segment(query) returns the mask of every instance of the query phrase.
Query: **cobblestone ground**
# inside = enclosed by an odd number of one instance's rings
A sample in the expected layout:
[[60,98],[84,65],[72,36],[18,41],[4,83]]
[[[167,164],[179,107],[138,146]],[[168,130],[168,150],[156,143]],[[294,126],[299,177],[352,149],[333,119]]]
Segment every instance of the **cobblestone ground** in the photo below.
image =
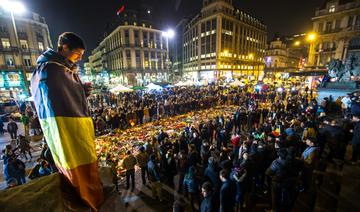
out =
[[[32,142],[30,143],[32,148],[31,152],[33,157],[31,160],[28,156],[28,160],[26,160],[21,156],[19,156],[19,160],[20,158],[26,164],[26,168],[27,172],[29,172],[36,162],[36,159],[40,157],[41,151],[41,141],[37,141],[39,142]],[[0,148],[1,152],[8,144],[14,145],[12,146],[15,147],[15,142],[11,140],[9,133],[5,132],[5,134],[4,135],[0,135]],[[6,187],[6,183],[4,182],[3,169],[4,161],[0,159],[0,190],[5,189]],[[22,124],[21,123],[17,123],[19,128],[18,133],[18,135],[24,135],[24,128]],[[7,123],[4,123],[5,125],[4,129],[8,128],[7,127]],[[1,154],[2,156],[2,151]]]

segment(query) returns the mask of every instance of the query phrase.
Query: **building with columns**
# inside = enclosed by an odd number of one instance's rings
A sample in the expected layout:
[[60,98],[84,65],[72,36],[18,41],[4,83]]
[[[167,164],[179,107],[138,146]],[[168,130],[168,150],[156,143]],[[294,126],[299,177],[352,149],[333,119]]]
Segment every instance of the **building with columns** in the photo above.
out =
[[203,0],[203,6],[200,13],[188,22],[184,32],[183,55],[183,77],[194,80],[207,79],[218,79],[221,77],[226,77],[231,78],[243,76],[252,76],[257,77],[262,74],[267,36],[267,28],[262,22],[250,15],[234,7],[231,0]]
[[[293,72],[297,71],[300,67],[301,59],[300,55],[295,54],[292,50],[291,46],[287,46],[287,44],[278,37],[275,40],[271,41],[269,46],[265,52],[265,63],[266,67],[274,73],[277,72]],[[301,44],[296,43],[296,45],[300,45]]]
[[356,55],[360,56],[360,0],[327,0],[320,8],[316,10],[315,15],[312,19],[313,23],[313,30],[317,35],[312,46],[310,46],[308,66],[324,66],[332,59],[339,59],[344,61],[352,55]]
[[97,72],[101,72],[105,71],[109,73],[111,79],[117,79],[114,81],[130,86],[145,85],[151,82],[160,81],[167,81],[169,76],[168,39],[161,30],[155,28],[149,23],[141,18],[137,11],[128,10],[121,15],[119,20],[105,37],[93,51],[89,59],[90,66]]
[[[37,57],[45,50],[52,47],[51,38],[50,40],[49,30],[44,18],[37,13],[27,12],[25,14],[19,15],[14,14],[15,26],[15,30],[10,13],[0,8],[0,66],[1,70],[0,81],[0,96],[3,98],[11,97],[17,99],[21,97],[23,98],[29,94],[28,88],[32,73],[36,66]],[[18,33],[16,37],[15,31]]]

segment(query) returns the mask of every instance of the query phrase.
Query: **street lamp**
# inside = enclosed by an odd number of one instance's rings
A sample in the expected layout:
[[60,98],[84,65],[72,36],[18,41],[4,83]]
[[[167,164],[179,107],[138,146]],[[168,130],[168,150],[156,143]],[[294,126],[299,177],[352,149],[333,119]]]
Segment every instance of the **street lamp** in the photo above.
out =
[[23,4],[21,2],[6,0],[0,0],[0,6],[5,10],[9,12],[10,12],[13,26],[15,34],[16,41],[19,48],[20,49],[19,41],[17,32],[15,20],[14,15],[14,13],[19,14],[21,14],[25,12],[25,8]]
[[168,69],[170,68],[169,53],[169,39],[172,39],[175,35],[175,34],[174,30],[170,29],[166,30],[168,31],[163,31],[162,33],[162,37],[163,35],[166,39],[166,40],[167,56],[166,61]]
[[300,41],[295,41],[294,44],[294,46],[299,46],[300,45]]
[[315,41],[317,36],[316,35],[315,33],[309,33],[307,37],[307,39],[310,43],[311,42]]
[[307,40],[310,44],[309,48],[308,65],[314,65],[315,61],[315,42],[317,38],[317,37],[316,33],[312,33],[314,32],[307,34]]

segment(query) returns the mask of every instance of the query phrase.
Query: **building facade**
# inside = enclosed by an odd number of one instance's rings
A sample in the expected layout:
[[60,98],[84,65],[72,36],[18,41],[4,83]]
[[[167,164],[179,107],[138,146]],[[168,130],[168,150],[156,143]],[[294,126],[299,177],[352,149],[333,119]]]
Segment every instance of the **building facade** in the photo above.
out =
[[265,66],[266,66],[265,70],[266,74],[277,73],[283,73],[294,72],[298,71],[304,58],[296,51],[300,45],[300,41],[293,41],[296,42],[286,45],[286,41],[282,41],[279,37],[270,43],[265,53]]
[[204,79],[218,79],[222,77],[239,77],[245,75],[258,77],[262,72],[264,65],[264,57],[267,37],[266,26],[257,19],[234,7],[231,0],[203,0],[203,6],[200,14],[196,15],[187,25],[184,34],[183,55],[183,77],[195,80]]
[[[1,70],[0,83],[0,95],[2,98],[6,98],[10,97],[15,98],[23,97],[30,94],[28,88],[32,72],[36,65],[37,57],[45,50],[52,47],[51,38],[50,40],[49,30],[44,18],[38,14],[29,12],[26,14],[20,16],[14,15],[16,30],[14,28],[10,13],[0,9],[0,39],[1,43],[0,50],[0,66]],[[17,36],[14,35],[17,30]]]
[[287,46],[280,38],[276,38],[276,40],[270,42],[269,48],[265,51],[265,63],[266,67],[273,68],[282,68],[297,69],[299,66],[299,62],[300,58],[293,54]]
[[313,29],[317,34],[317,38],[314,40],[313,49],[310,49],[309,56],[309,65],[318,66],[324,66],[332,59],[339,59],[344,61],[352,55],[360,56],[360,0],[328,0],[315,12],[315,17],[312,18],[313,24]]
[[152,25],[144,21],[137,17],[137,13],[132,11],[128,11],[124,13],[121,20],[118,24],[100,43],[97,48],[92,51],[92,55],[89,57],[89,61],[96,72],[106,71],[110,74],[110,78],[116,78],[118,82],[132,86],[140,85],[145,85],[151,82],[160,81],[167,81],[169,76],[168,40],[168,39],[161,30],[154,29]]
[[170,46],[169,52],[170,60],[171,62],[172,60],[172,72],[174,75],[174,80],[178,82],[181,78],[183,74],[183,62],[184,52],[183,54],[184,48],[183,49],[184,39],[184,34],[186,26],[189,20],[190,19],[184,18],[176,25],[175,30],[175,38],[173,39],[169,42]]

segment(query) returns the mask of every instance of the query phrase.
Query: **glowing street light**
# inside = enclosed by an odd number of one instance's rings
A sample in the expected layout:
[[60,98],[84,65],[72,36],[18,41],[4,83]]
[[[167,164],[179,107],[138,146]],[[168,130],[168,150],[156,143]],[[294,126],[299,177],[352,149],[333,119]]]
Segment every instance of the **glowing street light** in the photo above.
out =
[[295,41],[294,45],[297,46],[301,45],[300,44],[300,41]]
[[0,0],[0,6],[4,8],[5,10],[10,12],[13,13],[20,14],[25,12],[25,6],[20,2],[16,1],[4,0]]
[[162,32],[162,34],[163,36],[168,38],[171,39],[175,36],[175,34],[174,30],[170,29],[169,29],[166,31]]
[[[0,7],[9,12],[10,12],[13,28],[15,36],[16,42],[18,49],[19,53],[19,57],[20,61],[23,61],[22,56],[21,50],[21,46],[19,40],[17,31],[16,24],[14,16],[14,12],[16,14],[21,14],[25,12],[26,10],[24,5],[20,2],[16,1],[4,0],[0,0]],[[23,72],[25,72],[25,69],[23,69]],[[23,74],[26,76],[26,73]]]
[[166,47],[167,51],[166,62],[170,70],[171,63],[169,57],[169,39],[172,39],[175,35],[175,34],[174,30],[170,29],[166,30],[168,31],[164,31],[162,32],[162,36],[166,38]]
[[310,42],[312,42],[316,40],[316,34],[315,33],[311,33],[307,36],[307,40]]
[[312,65],[311,66],[315,64],[315,43],[317,36],[315,33],[309,33],[307,36],[307,41],[310,43],[309,50],[308,64]]
[[20,47],[19,42],[16,26],[15,20],[14,17],[14,13],[19,14],[21,14],[25,12],[26,10],[24,5],[20,2],[16,1],[4,0],[0,0],[0,6],[5,10],[9,12],[10,12],[13,26],[15,34],[15,36],[18,47]]

